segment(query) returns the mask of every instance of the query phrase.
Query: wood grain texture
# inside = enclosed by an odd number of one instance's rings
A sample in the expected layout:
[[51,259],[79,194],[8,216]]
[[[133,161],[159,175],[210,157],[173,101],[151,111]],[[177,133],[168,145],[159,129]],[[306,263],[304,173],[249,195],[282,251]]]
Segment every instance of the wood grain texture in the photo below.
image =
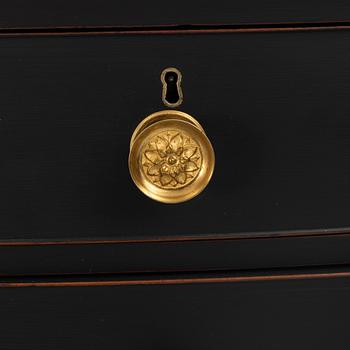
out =
[[66,2],[55,0],[48,1],[40,0],[34,0],[30,2],[22,0],[3,1],[0,16],[0,27],[51,27],[74,26],[129,26],[195,24],[219,24],[291,22],[313,22],[342,21],[350,20],[350,4],[344,0],[324,0],[320,1],[312,0],[304,1],[300,0],[290,1],[284,0],[280,1],[276,0],[265,2],[254,0],[238,0],[234,1],[220,0],[206,4],[195,1],[181,1],[166,5],[154,0],[146,1],[135,1],[131,3],[106,0],[101,3],[97,1],[88,1],[77,0]]
[[120,349],[188,349],[199,348],[205,350],[234,348],[239,350],[276,349],[293,350],[297,348],[327,350],[332,349],[347,350],[350,342],[347,319],[350,311],[348,292],[350,285],[350,278],[300,281],[267,281],[263,282],[181,285],[97,286],[93,287],[49,288],[0,288],[1,310],[0,316],[1,332],[1,348],[8,350],[48,349],[89,349],[118,347]]

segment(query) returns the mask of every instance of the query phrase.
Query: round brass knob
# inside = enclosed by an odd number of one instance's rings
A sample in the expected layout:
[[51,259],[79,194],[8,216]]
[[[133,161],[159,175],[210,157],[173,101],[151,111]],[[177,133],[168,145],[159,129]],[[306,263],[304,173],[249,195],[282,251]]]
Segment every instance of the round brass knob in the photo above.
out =
[[145,118],[136,128],[131,138],[129,158],[129,168],[132,179],[141,191],[152,199],[165,203],[177,203],[189,200],[199,194],[207,185],[214,171],[215,159],[213,148],[202,127],[195,118],[185,113],[173,110],[165,110],[153,114]]

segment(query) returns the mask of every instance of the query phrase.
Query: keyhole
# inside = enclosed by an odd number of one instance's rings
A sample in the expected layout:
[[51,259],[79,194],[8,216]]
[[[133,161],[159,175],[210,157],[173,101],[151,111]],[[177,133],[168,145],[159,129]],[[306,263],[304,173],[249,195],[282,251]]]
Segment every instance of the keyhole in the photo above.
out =
[[182,75],[181,75],[180,71],[175,68],[167,68],[162,72],[161,76],[161,80],[163,85],[162,94],[162,99],[164,104],[169,107],[176,107],[182,104],[183,96],[181,86]]

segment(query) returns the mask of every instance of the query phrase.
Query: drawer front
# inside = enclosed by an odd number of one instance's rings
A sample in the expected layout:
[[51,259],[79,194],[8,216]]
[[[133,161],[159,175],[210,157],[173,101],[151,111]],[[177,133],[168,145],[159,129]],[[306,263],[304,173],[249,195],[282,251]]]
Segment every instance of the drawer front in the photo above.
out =
[[[350,31],[333,32],[203,35],[31,38],[2,38],[0,42],[0,104],[1,108],[0,133],[1,150],[0,197],[0,239],[57,239],[100,238],[127,239],[259,232],[279,230],[325,229],[350,226],[348,211],[350,204],[350,106],[347,92],[350,86],[350,74],[348,63],[350,56]],[[137,124],[148,114],[162,109],[160,73],[167,66],[179,67],[183,75],[184,102],[180,109],[193,115],[201,122],[213,145],[216,156],[215,172],[207,189],[198,197],[188,202],[176,205],[167,205],[155,202],[141,194],[131,180],[127,160],[131,135]]]
[[1,349],[13,350],[42,349],[87,349],[106,348],[155,350],[162,349],[225,349],[234,348],[239,350],[270,349],[348,349],[350,341],[347,321],[350,309],[348,294],[350,279],[333,274],[333,278],[305,279],[288,280],[293,276],[284,276],[287,280],[279,280],[266,276],[257,281],[255,276],[247,280],[214,279],[215,283],[196,279],[173,284],[168,280],[139,281],[140,285],[114,285],[98,282],[90,282],[90,286],[79,286],[76,282],[66,286],[23,288],[0,288],[1,311],[0,315],[1,329]]
[[[347,92],[350,86],[349,58],[350,54],[350,31],[328,31],[167,35],[135,35],[52,37],[0,37],[0,231],[1,249],[7,252],[2,274],[11,273],[17,247],[12,250],[11,245],[83,243],[84,254],[74,256],[78,272],[95,272],[99,263],[85,263],[97,256],[85,243],[120,243],[257,238],[348,233],[350,198],[350,109]],[[183,76],[184,102],[180,109],[193,115],[200,121],[212,143],[216,154],[215,172],[209,186],[195,199],[181,204],[167,205],[153,201],[142,194],[131,180],[127,161],[131,135],[135,127],[145,116],[162,109],[160,72],[168,66],[178,67]],[[129,264],[124,270],[150,270],[178,268],[181,264],[159,264],[149,244],[146,256],[141,254],[141,264]],[[304,250],[305,259],[299,264],[349,262],[342,245],[343,252],[330,258],[326,248],[319,252],[319,261]],[[214,265],[229,268],[246,266],[242,261],[237,265],[228,252],[230,263],[221,256]],[[187,246],[186,261],[193,261],[187,268],[203,266]],[[273,248],[280,257],[264,266],[296,263],[285,260],[278,248]],[[47,260],[52,250],[40,247],[29,252],[40,252]],[[45,272],[68,270],[51,262]],[[38,255],[30,253],[36,267],[32,272],[40,273]],[[125,268],[115,261],[107,270],[119,271]],[[262,250],[258,247],[246,251],[259,257]],[[117,256],[127,261],[127,249]],[[286,256],[296,256],[291,247]]]
[[274,0],[267,2],[263,2],[256,0],[237,0],[233,1],[221,0],[200,5],[196,2],[179,1],[171,6],[161,6],[158,1],[151,0],[146,3],[139,1],[131,3],[123,3],[110,0],[105,0],[102,5],[97,1],[91,1],[75,0],[69,4],[55,0],[48,2],[44,0],[34,0],[30,2],[23,0],[6,0],[3,5],[0,17],[0,28],[16,28],[69,27],[73,26],[84,27],[111,27],[132,26],[187,25],[224,25],[261,23],[334,22],[344,22],[350,20],[350,6],[348,2],[343,0],[323,1],[321,7],[318,1],[310,0],[306,1],[300,0],[291,1],[283,0]]

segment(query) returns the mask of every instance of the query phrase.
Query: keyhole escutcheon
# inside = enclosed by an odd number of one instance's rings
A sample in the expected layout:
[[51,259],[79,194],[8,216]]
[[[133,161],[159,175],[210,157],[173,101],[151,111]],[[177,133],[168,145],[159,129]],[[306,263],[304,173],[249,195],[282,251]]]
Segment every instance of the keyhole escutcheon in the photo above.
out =
[[180,106],[183,101],[183,95],[181,86],[182,76],[181,72],[175,68],[171,67],[163,70],[161,74],[162,90],[162,100],[165,106],[174,108]]

